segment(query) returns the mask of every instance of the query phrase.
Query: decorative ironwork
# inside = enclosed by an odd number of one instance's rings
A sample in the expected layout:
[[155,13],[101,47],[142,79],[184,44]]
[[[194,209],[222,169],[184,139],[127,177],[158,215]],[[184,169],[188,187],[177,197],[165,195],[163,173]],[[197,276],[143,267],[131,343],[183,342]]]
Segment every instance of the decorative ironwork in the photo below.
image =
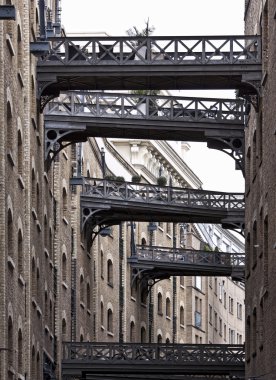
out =
[[65,342],[63,345],[63,350],[62,371],[64,375],[69,375],[71,370],[75,376],[83,371],[90,374],[94,373],[109,374],[130,374],[147,373],[150,368],[150,373],[153,375],[170,373],[172,375],[183,374],[244,374],[245,354],[244,345],[203,344],[198,345],[188,344],[167,344],[135,343],[117,343]]
[[112,64],[120,65],[137,64],[159,64],[165,60],[174,65],[184,64],[188,65],[193,64],[201,65],[224,64],[252,64],[261,63],[261,41],[260,36],[239,35],[241,36],[217,36],[161,37],[152,36],[138,39],[134,37],[54,37],[49,39],[52,43],[52,48],[49,54],[48,54],[40,60],[39,65],[52,64],[58,62],[62,65],[87,64],[85,65]]
[[157,185],[115,181],[105,179],[89,178],[83,178],[83,190],[81,195],[82,221],[82,229],[85,229],[91,240],[98,226],[107,226],[118,224],[123,221],[154,221],[181,222],[187,221],[192,222],[215,223],[227,222],[228,218],[231,223],[244,223],[244,193],[229,193],[173,187],[161,187]]
[[[205,208],[210,210],[214,209],[235,210],[244,210],[244,193],[230,193],[184,188],[146,184],[127,182],[119,182],[111,180],[92,178],[84,178],[84,183],[82,197],[92,200],[105,199],[105,203],[104,208],[109,208],[107,201],[110,200],[110,206],[113,202],[120,201],[137,203],[167,205],[196,208]],[[91,215],[87,208],[85,209],[83,222],[85,222]]]
[[39,86],[40,90],[39,96],[62,90],[116,90],[147,89],[168,89],[233,88],[242,89],[244,93],[256,93],[256,85],[250,79],[257,81],[261,80],[261,36],[247,36],[216,36],[160,37],[152,36],[139,39],[132,37],[58,37],[48,38],[52,45],[50,52],[38,60],[38,82],[48,82],[47,86]]
[[[108,137],[153,138],[157,140],[208,141],[211,147],[222,150],[233,157],[237,163],[238,168],[243,168],[243,158],[240,147],[244,145],[244,110],[243,101],[232,99],[218,99],[162,96],[139,96],[131,94],[109,93],[97,93],[81,91],[82,92],[71,92],[64,94],[58,99],[49,103],[45,110],[45,155],[47,159],[51,153],[55,152],[56,143],[60,143],[58,152],[64,147],[64,141],[84,141],[89,137]],[[215,140],[224,142],[218,145]]]
[[128,261],[136,272],[139,267],[142,277],[160,278],[164,278],[175,275],[188,275],[197,274],[202,276],[206,275],[221,276],[231,276],[240,281],[244,278],[245,262],[245,253],[236,253],[198,250],[191,250],[179,248],[154,246],[136,245],[136,250],[135,255],[129,256]]
[[51,115],[60,116],[80,116],[90,118],[143,119],[171,120],[176,121],[184,121],[206,123],[244,124],[244,101],[237,99],[201,98],[189,97],[161,96],[140,95],[120,93],[110,93],[82,91],[63,93],[60,97],[48,103],[44,113],[47,121],[47,116]]

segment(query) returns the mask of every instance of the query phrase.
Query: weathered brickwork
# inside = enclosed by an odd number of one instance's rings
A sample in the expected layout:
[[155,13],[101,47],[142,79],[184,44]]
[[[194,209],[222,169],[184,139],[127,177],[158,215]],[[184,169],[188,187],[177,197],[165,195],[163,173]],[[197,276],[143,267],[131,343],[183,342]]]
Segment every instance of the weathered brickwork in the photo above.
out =
[[276,98],[276,88],[275,65],[276,54],[275,41],[275,21],[276,1],[260,1],[256,0],[249,2],[245,16],[245,33],[257,33],[262,35],[263,78],[261,86],[259,107],[256,111],[252,109],[250,113],[246,137],[247,165],[246,194],[246,229],[247,239],[246,243],[247,263],[246,306],[247,378],[255,378],[272,379],[276,377],[276,369],[274,361],[275,353],[275,288],[276,284],[275,277],[275,234],[276,230],[275,215],[276,198],[275,194],[276,176],[276,156],[274,110]]
[[[49,380],[48,374],[55,374],[57,380],[61,380],[62,341],[124,341],[141,342],[218,343],[229,342],[229,327],[242,336],[242,322],[229,315],[228,305],[222,309],[218,289],[223,280],[225,292],[242,304],[243,290],[229,279],[217,279],[217,287],[213,278],[179,277],[159,281],[145,296],[140,294],[140,275],[136,289],[132,270],[127,260],[131,253],[131,224],[124,221],[121,226],[113,226],[110,236],[95,235],[92,246],[87,243],[91,237],[86,235],[81,223],[82,212],[80,205],[81,186],[72,186],[69,179],[77,174],[84,176],[101,177],[103,173],[99,147],[94,139],[82,144],[68,146],[55,156],[49,166],[45,161],[43,115],[39,112],[38,91],[36,77],[36,57],[30,54],[30,42],[39,36],[39,2],[31,0],[15,0],[16,21],[0,21],[0,169],[0,341],[0,380],[22,379]],[[159,245],[170,247],[177,246],[199,249],[203,242],[195,227],[189,225],[185,235],[185,244],[181,239],[180,225],[174,226],[170,223],[159,223],[152,235],[148,229],[148,223],[135,223],[135,243]],[[227,333],[223,334],[210,320],[209,309],[210,303],[218,315],[227,326]],[[57,10],[55,1],[47,1],[47,6],[52,7],[52,18]],[[147,143],[143,143],[141,152],[149,154]],[[178,184],[186,184],[184,176],[178,176]],[[264,205],[263,218],[267,214]],[[157,161],[153,154],[150,159]]]

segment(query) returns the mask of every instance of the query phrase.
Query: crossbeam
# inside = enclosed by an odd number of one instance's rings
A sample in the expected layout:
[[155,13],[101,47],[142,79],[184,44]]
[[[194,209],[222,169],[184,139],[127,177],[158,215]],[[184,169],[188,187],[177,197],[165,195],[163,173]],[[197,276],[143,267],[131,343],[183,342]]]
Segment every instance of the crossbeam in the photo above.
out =
[[152,96],[116,93],[96,93],[83,91],[81,92],[72,92],[63,94],[60,98],[48,103],[44,113],[46,154],[53,150],[56,143],[60,144],[64,141],[77,141],[91,137],[118,137],[163,140],[198,141],[205,141],[214,137],[221,138],[242,140],[244,135],[244,102],[236,99],[224,99],[160,96]]
[[127,259],[133,269],[143,270],[143,276],[149,277],[154,279],[177,275],[180,276],[198,275],[203,276],[230,276],[234,279],[240,281],[244,279],[245,263],[245,253],[236,253],[185,249],[181,248],[164,247],[154,246],[136,245],[135,252]]
[[97,226],[117,224],[123,221],[150,221],[177,222],[222,223],[229,228],[232,223],[238,224],[243,223],[244,217],[244,193],[228,193],[167,186],[162,187],[157,185],[147,184],[139,184],[121,181],[118,182],[105,179],[89,178],[82,178],[83,190],[81,195],[82,221],[82,229],[88,224],[92,230]]
[[54,37],[49,39],[52,45],[50,52],[46,54],[38,61],[37,72],[39,96],[44,98],[41,103],[47,102],[47,97],[56,96],[60,91],[75,90],[118,90],[149,89],[238,89],[247,94],[257,94],[261,77],[261,36],[239,36],[200,36],[178,37],[158,37],[152,36],[139,39],[134,37]]
[[103,343],[81,342],[63,342],[63,348],[62,371],[63,376],[87,374],[116,375],[146,374],[167,376],[170,375],[200,375],[204,374],[211,375],[244,375],[244,361],[245,357],[244,346],[240,345],[206,344],[197,345],[189,344],[163,344],[141,343]]
[[207,142],[209,146],[220,150],[224,150],[233,156],[240,170],[244,168],[242,163],[244,146],[244,102],[238,99],[222,99],[164,96],[152,96],[116,93],[90,92],[81,91],[65,93],[58,99],[49,102],[44,111],[45,131],[45,159],[52,157],[67,145],[66,141],[72,143],[84,141],[89,137],[115,137],[181,141],[202,141]]

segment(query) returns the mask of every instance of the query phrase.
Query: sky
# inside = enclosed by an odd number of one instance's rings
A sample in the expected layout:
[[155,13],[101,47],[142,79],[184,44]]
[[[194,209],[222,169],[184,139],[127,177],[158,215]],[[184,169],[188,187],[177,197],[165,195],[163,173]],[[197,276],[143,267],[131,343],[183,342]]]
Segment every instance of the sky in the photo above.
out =
[[[153,35],[158,36],[240,35],[244,35],[244,24],[243,20],[244,10],[244,0],[172,0],[168,1],[158,0],[141,0],[137,1],[125,0],[107,0],[103,1],[95,0],[77,0],[77,6],[75,1],[62,0],[61,4],[62,10],[62,24],[68,34],[78,34],[83,33],[90,35],[97,33],[106,33],[111,36],[127,36],[127,30],[135,26],[139,29],[144,28],[146,22],[149,18],[149,24],[155,28]],[[235,161],[224,153],[216,150],[208,149],[204,143],[190,143],[191,148],[185,158],[186,162],[201,180],[204,189],[209,190],[240,192],[244,192],[244,181],[240,171],[235,170]],[[234,91],[174,91],[173,94],[181,96],[215,97],[234,98]]]

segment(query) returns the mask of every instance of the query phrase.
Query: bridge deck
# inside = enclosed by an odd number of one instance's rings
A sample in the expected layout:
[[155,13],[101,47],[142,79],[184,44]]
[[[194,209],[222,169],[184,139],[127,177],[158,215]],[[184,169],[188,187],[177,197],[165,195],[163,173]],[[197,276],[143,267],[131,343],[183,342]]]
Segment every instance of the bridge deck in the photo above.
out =
[[58,99],[49,103],[44,112],[47,156],[56,143],[64,141],[77,141],[84,140],[88,137],[115,137],[181,141],[206,141],[213,138],[243,139],[244,133],[244,112],[243,101],[235,99],[220,99],[162,96],[140,96],[133,94],[111,93],[76,92],[65,93]]
[[245,253],[216,252],[212,252],[200,250],[191,250],[179,248],[137,245],[136,246],[136,250],[134,254],[128,258],[128,261],[133,268],[142,269],[146,275],[150,274],[151,277],[159,278],[177,275],[182,276],[198,275],[203,276],[230,276],[234,279],[240,280],[244,279],[245,263]]
[[78,376],[82,374],[99,375],[137,375],[168,376],[172,375],[177,376],[202,374],[225,375],[240,375],[244,374],[244,347],[240,345],[206,344],[197,345],[181,344],[168,344],[116,343],[64,342],[63,349],[62,372],[63,376]]
[[117,90],[150,89],[237,89],[252,93],[252,86],[249,84],[250,80],[261,80],[261,41],[260,36],[197,36],[195,37],[149,37],[141,39],[126,37],[57,37],[49,39],[52,44],[52,50],[38,61],[37,76],[39,84],[40,95],[57,95],[60,91],[77,90]]
[[137,184],[126,182],[119,182],[94,178],[83,179],[83,191],[81,195],[82,221],[83,227],[87,222],[92,225],[103,224],[114,224],[124,221],[141,221],[188,222],[217,223],[225,223],[230,222],[242,223],[244,218],[244,193],[228,193],[172,187],[161,187],[157,185],[145,184]]

